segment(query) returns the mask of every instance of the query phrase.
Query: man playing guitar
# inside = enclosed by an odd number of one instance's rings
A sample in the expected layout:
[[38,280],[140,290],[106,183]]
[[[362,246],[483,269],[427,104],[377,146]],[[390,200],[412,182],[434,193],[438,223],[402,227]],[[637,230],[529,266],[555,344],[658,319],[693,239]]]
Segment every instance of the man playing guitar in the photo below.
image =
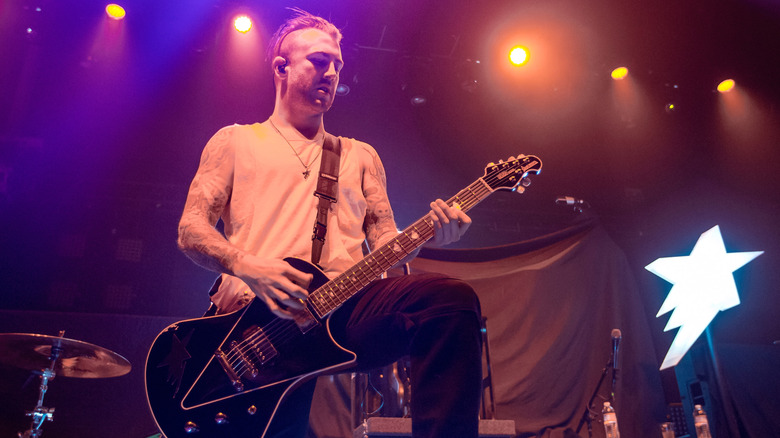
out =
[[[222,314],[234,311],[254,300],[261,300],[276,317],[289,321],[307,305],[311,275],[282,260],[286,257],[309,259],[312,249],[311,228],[318,214],[318,175],[326,134],[322,119],[333,103],[343,62],[340,46],[341,33],[331,22],[296,9],[296,15],[283,24],[273,37],[268,52],[275,88],[275,106],[270,118],[259,124],[226,126],[209,139],[189,191],[179,226],[178,244],[183,252],[201,266],[222,274],[219,289],[211,298]],[[412,410],[413,437],[420,438],[476,438],[481,384],[481,347],[479,302],[472,288],[462,281],[434,274],[415,274],[373,281],[331,314],[327,327],[338,345],[357,354],[356,368],[367,370],[390,363],[407,354],[411,358]],[[369,144],[341,136],[337,198],[327,213],[327,233],[319,262],[328,278],[336,277],[362,258],[362,243],[374,250],[392,240],[398,233],[387,195],[385,173],[377,153]],[[310,380],[283,398],[264,437],[304,437],[315,380]],[[439,199],[432,203],[429,217],[435,231],[427,245],[440,246],[459,240],[472,222],[464,211]],[[224,224],[224,235],[214,228],[220,218]],[[244,436],[256,436],[264,431],[247,430]]]

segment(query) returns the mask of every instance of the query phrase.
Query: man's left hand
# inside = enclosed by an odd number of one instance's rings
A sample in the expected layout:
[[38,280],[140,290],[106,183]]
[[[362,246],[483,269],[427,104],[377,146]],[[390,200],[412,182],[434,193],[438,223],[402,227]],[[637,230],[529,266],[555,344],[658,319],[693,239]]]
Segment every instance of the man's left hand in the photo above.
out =
[[471,219],[466,213],[461,210],[459,205],[455,204],[451,207],[447,205],[445,201],[438,199],[430,204],[431,208],[430,216],[433,221],[434,229],[434,237],[429,241],[427,245],[433,247],[441,247],[457,241],[463,236],[471,224]]

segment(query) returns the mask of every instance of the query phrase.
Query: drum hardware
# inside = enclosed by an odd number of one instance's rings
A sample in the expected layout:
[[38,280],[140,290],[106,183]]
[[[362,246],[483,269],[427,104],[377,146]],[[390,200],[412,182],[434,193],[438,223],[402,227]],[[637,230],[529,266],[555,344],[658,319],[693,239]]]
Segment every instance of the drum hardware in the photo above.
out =
[[121,376],[129,372],[132,366],[125,358],[111,351],[89,343],[72,339],[64,338],[64,329],[57,336],[11,333],[0,334],[0,361],[20,368],[29,370],[40,376],[39,394],[36,407],[25,414],[32,418],[30,427],[27,431],[18,433],[18,438],[39,438],[42,433],[42,426],[47,421],[53,421],[54,408],[42,406],[50,382],[57,376],[81,378],[104,378]]

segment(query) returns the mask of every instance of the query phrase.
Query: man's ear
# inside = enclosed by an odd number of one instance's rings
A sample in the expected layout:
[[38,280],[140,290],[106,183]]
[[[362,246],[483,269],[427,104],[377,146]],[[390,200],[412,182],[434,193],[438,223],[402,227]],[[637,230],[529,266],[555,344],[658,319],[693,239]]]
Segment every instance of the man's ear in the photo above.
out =
[[286,70],[287,64],[287,59],[281,56],[276,56],[272,62],[272,66],[274,74],[284,78],[287,74]]

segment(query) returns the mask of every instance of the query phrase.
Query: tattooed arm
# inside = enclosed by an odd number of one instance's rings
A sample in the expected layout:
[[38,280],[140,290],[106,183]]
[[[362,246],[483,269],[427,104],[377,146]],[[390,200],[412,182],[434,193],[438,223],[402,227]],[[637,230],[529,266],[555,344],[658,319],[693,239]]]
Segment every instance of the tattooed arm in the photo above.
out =
[[[364,223],[365,232],[369,249],[373,250],[384,244],[397,235],[398,232],[387,194],[387,185],[385,172],[380,159],[374,150],[367,148],[366,150],[370,158],[366,163],[363,180],[363,189],[367,204],[366,217]],[[450,207],[440,198],[430,204],[431,208],[430,215],[434,225],[434,237],[425,245],[431,247],[441,247],[459,240],[469,227],[471,223],[470,217],[458,207]],[[419,252],[419,248],[398,263],[400,264],[409,263]]]
[[282,260],[265,259],[246,252],[233,245],[214,228],[229,200],[232,190],[234,153],[231,142],[231,136],[235,126],[222,129],[210,139],[203,152],[198,170],[191,184],[178,229],[178,247],[190,258],[198,264],[208,269],[240,278],[278,317],[291,318],[291,314],[280,306],[298,309],[304,307],[300,301],[309,295],[305,289],[313,277],[295,269]]
[[386,175],[380,159],[374,150],[369,147],[364,147],[365,154],[363,161],[364,166],[362,188],[367,205],[364,223],[364,229],[369,249],[373,251],[397,235],[398,231],[387,194]]
[[232,188],[233,166],[233,153],[230,147],[231,128],[223,128],[211,138],[204,149],[198,170],[190,186],[185,205],[178,229],[178,247],[197,264],[209,270],[234,275],[233,269],[236,261],[242,255],[241,251],[233,246],[214,228],[228,202]]

